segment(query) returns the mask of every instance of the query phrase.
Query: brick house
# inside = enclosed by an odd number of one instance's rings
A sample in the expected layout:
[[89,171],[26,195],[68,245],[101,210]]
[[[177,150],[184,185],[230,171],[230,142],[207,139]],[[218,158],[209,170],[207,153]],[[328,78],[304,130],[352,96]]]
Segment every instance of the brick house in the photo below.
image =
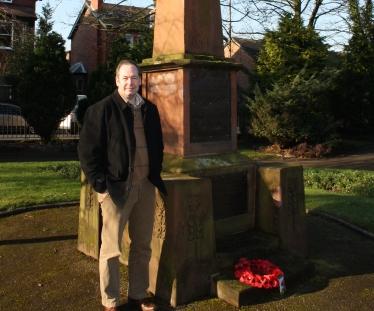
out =
[[[27,30],[34,32],[35,28],[35,21],[37,20],[36,9],[36,0],[1,0],[0,3],[0,67],[2,67],[5,58],[7,54],[12,48],[13,42],[16,40],[22,40],[24,35]],[[10,97],[10,86],[3,83],[3,78],[0,76],[0,101],[7,101]]]
[[[243,64],[245,68],[237,72],[237,83],[243,90],[247,90],[250,86],[249,81],[249,73],[253,72],[254,63],[257,59],[259,53],[264,44],[260,41],[256,41],[248,39],[233,37],[231,40],[231,44],[226,44],[224,49],[225,57],[230,57],[234,59],[235,61]],[[229,47],[231,47],[231,56],[230,55],[230,51]]]
[[70,69],[74,77],[78,92],[78,94],[86,94],[86,87],[88,79],[90,73],[96,69],[99,64],[106,61],[109,51],[111,42],[121,33],[126,35],[126,39],[131,43],[136,42],[140,31],[131,26],[134,21],[144,21],[147,25],[151,26],[151,18],[153,10],[129,6],[103,3],[103,0],[93,0],[89,1],[85,1],[81,10],[78,15],[75,23],[68,37],[71,41],[71,50],[69,56],[71,68]]

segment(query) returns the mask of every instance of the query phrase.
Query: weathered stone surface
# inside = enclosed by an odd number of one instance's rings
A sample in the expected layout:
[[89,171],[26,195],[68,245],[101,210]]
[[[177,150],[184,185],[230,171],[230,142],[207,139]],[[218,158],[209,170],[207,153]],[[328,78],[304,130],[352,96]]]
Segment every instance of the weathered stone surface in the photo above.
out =
[[97,193],[93,189],[87,182],[85,175],[81,172],[81,181],[80,200],[79,215],[78,242],[77,246],[78,250],[98,260],[99,256],[101,224],[101,217],[99,205],[97,198]]
[[272,255],[279,253],[279,238],[262,232],[257,229],[248,229],[244,231],[219,238],[216,239],[216,264],[217,270],[228,269],[233,268],[240,258],[251,258],[255,259],[260,258],[266,258]]
[[[239,308],[245,305],[258,301],[266,295],[279,299],[281,296],[279,288],[265,289],[253,287],[241,282],[235,278],[233,267],[230,269],[224,270],[220,273],[212,276],[212,290],[211,294],[214,295],[230,304]],[[286,287],[306,279],[314,270],[314,264],[309,261],[293,255],[288,252],[283,252],[263,259],[271,262],[278,266],[284,273]]]
[[262,167],[258,168],[257,189],[256,220],[256,226],[265,232],[277,235],[280,239],[280,248],[291,252],[302,257],[306,257],[308,253],[308,249],[306,223],[306,218],[305,197],[303,181],[303,170],[302,166],[296,166],[294,167]]
[[152,249],[152,256],[150,264],[150,286],[149,290],[159,297],[175,306],[191,301],[201,296],[209,294],[210,288],[210,276],[214,268],[215,248],[213,213],[211,201],[210,180],[187,177],[164,179],[168,192],[168,197],[162,195],[158,197],[153,237],[151,245]]
[[153,54],[154,58],[165,55],[183,53],[217,56],[218,57],[224,57],[222,41],[223,41],[220,6],[219,0],[194,0],[184,1],[174,5],[167,0],[158,0],[156,6],[157,12],[155,20],[155,28]]
[[143,70],[142,77],[143,88],[142,95],[157,105],[160,115],[163,132],[164,151],[169,154],[185,156],[198,154],[232,152],[237,150],[237,138],[236,129],[237,125],[236,82],[236,68],[221,69],[218,65],[216,69],[210,69],[203,64],[197,68],[190,66],[184,66],[165,68],[156,65]]
[[255,202],[256,188],[255,186],[256,166],[249,161],[239,163],[223,168],[219,168],[195,172],[190,172],[191,175],[210,179],[212,184],[212,198],[215,232],[215,238],[229,235],[238,232],[247,230],[255,226]]

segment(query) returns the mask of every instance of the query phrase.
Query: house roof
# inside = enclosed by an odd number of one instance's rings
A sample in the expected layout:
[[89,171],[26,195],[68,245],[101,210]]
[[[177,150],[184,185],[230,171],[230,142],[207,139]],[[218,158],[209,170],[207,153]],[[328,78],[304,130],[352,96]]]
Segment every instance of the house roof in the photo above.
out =
[[124,25],[124,21],[127,18],[132,20],[139,18],[143,18],[151,13],[151,9],[113,4],[104,3],[101,7],[100,12],[95,10],[91,6],[91,1],[85,1],[81,10],[79,13],[71,31],[67,39],[72,39],[78,27],[78,26],[88,9],[92,16],[106,29],[117,29]]
[[263,42],[261,41],[257,41],[249,39],[234,37],[232,39],[233,43],[237,45],[242,49],[249,55],[253,58],[256,59],[257,59],[259,53],[263,46]]
[[37,18],[36,14],[33,8],[25,6],[17,5],[13,4],[11,8],[8,5],[4,4],[0,4],[0,12],[5,14],[8,16],[12,16],[20,18],[26,18],[36,20]]
[[79,62],[77,63],[76,63],[72,66],[70,68],[70,72],[73,74],[77,74],[82,73],[86,74],[87,72],[87,71],[83,63],[84,62]]

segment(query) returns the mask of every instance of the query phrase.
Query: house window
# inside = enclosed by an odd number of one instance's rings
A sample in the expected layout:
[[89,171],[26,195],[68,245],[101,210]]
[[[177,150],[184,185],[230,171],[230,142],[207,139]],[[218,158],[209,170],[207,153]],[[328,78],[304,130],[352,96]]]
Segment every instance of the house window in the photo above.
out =
[[129,45],[133,44],[134,40],[134,38],[132,34],[126,34],[126,40],[131,44]]
[[0,2],[12,3],[12,0],[0,0]]
[[7,22],[1,21],[0,24],[0,48],[6,49],[10,49],[12,45],[13,31],[13,25],[11,22]]
[[77,93],[80,95],[84,94],[83,93],[83,80],[81,79],[77,79],[76,82]]

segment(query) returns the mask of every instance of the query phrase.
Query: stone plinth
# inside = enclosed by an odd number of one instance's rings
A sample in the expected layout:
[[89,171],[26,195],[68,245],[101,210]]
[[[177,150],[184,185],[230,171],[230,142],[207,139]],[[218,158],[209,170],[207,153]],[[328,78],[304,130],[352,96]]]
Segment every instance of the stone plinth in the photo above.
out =
[[160,113],[164,144],[166,153],[185,156],[208,153],[220,153],[237,151],[237,110],[236,73],[241,65],[230,62],[201,61],[185,58],[194,56],[182,55],[180,59],[159,61],[147,60],[142,65],[142,95],[157,105]]
[[255,207],[256,185],[256,175],[257,167],[254,161],[243,155],[237,152],[232,153],[216,154],[206,154],[184,157],[181,156],[165,155],[163,167],[165,171],[175,174],[183,174],[200,178],[208,178],[211,182],[211,191],[215,232],[215,237],[217,238],[238,232],[247,230],[255,227]]
[[210,276],[214,268],[215,246],[213,211],[211,201],[210,180],[187,177],[183,178],[164,179],[168,192],[168,197],[162,196],[158,198],[156,207],[154,231],[152,242],[152,256],[150,264],[150,286],[149,290],[159,297],[175,306],[191,301],[201,296],[208,295],[210,288]]
[[166,55],[182,53],[186,53],[202,55],[208,55],[220,57],[224,58],[223,47],[223,41],[220,4],[219,0],[191,0],[174,3],[168,0],[157,0],[156,8],[157,12],[155,19],[153,57],[155,58]]
[[306,222],[306,216],[305,197],[303,181],[303,170],[302,166],[296,166],[294,167],[259,167],[258,172],[257,185],[256,226],[265,232],[279,236],[281,249],[289,251],[301,257],[306,257],[308,253],[308,248]]
[[[215,155],[201,155],[185,157],[172,155],[165,155],[163,177],[169,196],[157,195],[153,236],[151,245],[152,253],[150,264],[150,284],[149,291],[175,307],[209,294],[211,287],[211,277],[227,263],[233,265],[233,261],[238,259],[237,255],[225,253],[217,256],[216,241],[220,238],[229,237],[238,232],[248,236],[248,243],[243,243],[251,249],[242,256],[259,254],[252,242],[251,229],[259,228],[266,233],[270,233],[278,241],[264,242],[263,248],[268,252],[279,244],[279,250],[287,250],[301,257],[307,256],[306,218],[302,166],[285,168],[263,167],[258,168],[255,162],[238,153],[230,153]],[[97,195],[87,183],[83,173],[79,221],[78,249],[87,255],[98,259],[100,241],[101,219]],[[129,237],[126,229],[122,239],[122,254],[119,261],[128,264]],[[235,300],[242,299],[236,296]]]

